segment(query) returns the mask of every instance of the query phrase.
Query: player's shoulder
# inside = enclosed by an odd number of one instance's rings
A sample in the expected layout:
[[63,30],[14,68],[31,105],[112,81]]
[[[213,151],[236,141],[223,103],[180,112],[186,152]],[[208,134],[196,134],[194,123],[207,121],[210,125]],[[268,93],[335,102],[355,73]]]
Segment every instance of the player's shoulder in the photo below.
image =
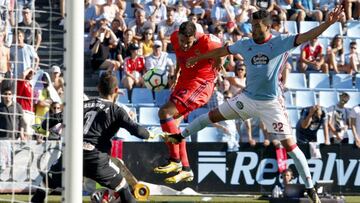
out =
[[210,42],[221,43],[220,37],[219,39],[217,36],[216,36],[212,34],[208,34],[199,33],[195,34],[198,36],[198,40],[201,41],[205,42],[210,43]]
[[178,37],[178,35],[179,31],[177,30],[173,32],[170,36],[170,41],[173,43],[177,41]]

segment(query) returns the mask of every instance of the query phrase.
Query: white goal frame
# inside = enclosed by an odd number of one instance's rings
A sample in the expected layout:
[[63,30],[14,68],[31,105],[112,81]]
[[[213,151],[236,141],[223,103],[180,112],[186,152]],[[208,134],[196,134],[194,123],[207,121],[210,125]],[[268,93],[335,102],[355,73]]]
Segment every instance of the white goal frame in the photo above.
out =
[[76,203],[83,202],[82,195],[83,165],[83,153],[82,149],[83,135],[83,114],[84,72],[84,1],[76,0],[66,1],[65,8],[66,13],[65,20],[65,58],[65,108],[64,116],[65,130],[63,169],[64,167],[62,183],[64,190],[62,194],[62,202],[71,203]]

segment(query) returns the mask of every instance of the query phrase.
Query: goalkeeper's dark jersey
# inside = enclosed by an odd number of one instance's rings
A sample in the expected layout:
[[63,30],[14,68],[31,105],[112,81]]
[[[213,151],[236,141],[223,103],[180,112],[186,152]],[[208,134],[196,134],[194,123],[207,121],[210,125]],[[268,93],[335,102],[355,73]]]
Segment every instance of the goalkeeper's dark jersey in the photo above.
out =
[[147,139],[149,136],[149,132],[143,127],[131,120],[125,110],[117,105],[112,103],[108,100],[98,98],[90,100],[84,102],[84,133],[83,141],[92,144],[99,150],[108,153],[111,147],[111,139],[116,133],[120,127],[124,128],[132,134],[142,139]]

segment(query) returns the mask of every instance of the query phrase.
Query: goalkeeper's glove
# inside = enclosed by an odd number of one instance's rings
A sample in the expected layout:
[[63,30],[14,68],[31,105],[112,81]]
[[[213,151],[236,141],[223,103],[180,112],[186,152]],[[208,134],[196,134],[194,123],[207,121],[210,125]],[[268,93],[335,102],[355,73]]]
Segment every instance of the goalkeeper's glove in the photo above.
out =
[[160,129],[156,127],[154,128],[148,128],[147,130],[149,133],[149,137],[144,141],[152,141],[157,138],[157,137],[162,135],[162,132],[158,132],[159,130]]
[[162,135],[165,141],[166,142],[170,142],[174,144],[178,144],[179,143],[184,139],[186,138],[182,136],[181,133],[177,134],[173,134],[165,133]]

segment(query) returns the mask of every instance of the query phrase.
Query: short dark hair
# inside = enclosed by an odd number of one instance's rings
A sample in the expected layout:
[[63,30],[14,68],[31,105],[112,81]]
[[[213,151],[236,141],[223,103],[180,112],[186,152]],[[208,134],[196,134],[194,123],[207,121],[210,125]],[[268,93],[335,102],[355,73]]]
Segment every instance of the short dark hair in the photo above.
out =
[[115,76],[113,76],[111,71],[106,71],[105,73],[101,74],[100,79],[99,77],[98,89],[101,95],[106,96],[113,94],[115,89],[118,85],[118,82]]
[[267,25],[271,25],[272,23],[272,21],[270,13],[265,10],[261,10],[254,12],[252,15],[252,19],[255,20],[261,20]]
[[357,45],[357,42],[356,41],[352,41],[351,43],[350,41],[350,46]]
[[196,28],[195,24],[191,21],[188,21],[184,22],[180,25],[179,30],[179,34],[181,34],[187,37],[195,36],[196,32]]
[[14,93],[14,87],[11,82],[9,82],[3,81],[2,85],[1,86],[1,94],[2,94],[7,91],[11,91],[9,92]]
[[281,17],[278,15],[273,15],[272,18],[272,23],[282,24],[281,23]]

